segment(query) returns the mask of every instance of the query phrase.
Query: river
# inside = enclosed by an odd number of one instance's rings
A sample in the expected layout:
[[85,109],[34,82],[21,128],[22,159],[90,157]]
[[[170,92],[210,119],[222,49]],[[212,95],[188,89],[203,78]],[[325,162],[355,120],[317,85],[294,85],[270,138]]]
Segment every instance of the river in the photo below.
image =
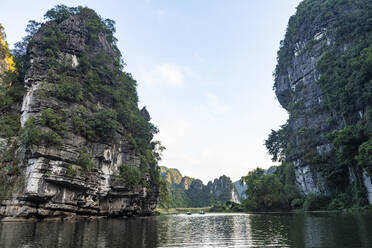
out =
[[0,223],[0,247],[25,247],[29,248],[38,247],[66,248],[71,247],[122,247],[126,248],[157,247],[193,247],[197,248],[204,247],[346,247],[372,247],[372,213],[323,213],[321,214],[236,214],[174,215],[138,218],[120,219],[108,219],[79,222],[48,222],[26,223]]

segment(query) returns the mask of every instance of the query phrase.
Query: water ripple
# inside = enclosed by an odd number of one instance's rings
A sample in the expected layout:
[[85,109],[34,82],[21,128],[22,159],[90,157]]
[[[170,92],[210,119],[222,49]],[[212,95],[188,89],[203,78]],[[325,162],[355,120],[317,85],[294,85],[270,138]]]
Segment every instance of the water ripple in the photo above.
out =
[[225,247],[229,248],[246,247],[372,247],[372,214],[363,214],[269,214],[264,215],[248,214],[233,214],[177,215],[117,220],[104,220],[88,222],[53,223],[0,223],[0,247],[21,247],[28,248],[45,247],[66,248],[105,247],[146,248],[192,248]]

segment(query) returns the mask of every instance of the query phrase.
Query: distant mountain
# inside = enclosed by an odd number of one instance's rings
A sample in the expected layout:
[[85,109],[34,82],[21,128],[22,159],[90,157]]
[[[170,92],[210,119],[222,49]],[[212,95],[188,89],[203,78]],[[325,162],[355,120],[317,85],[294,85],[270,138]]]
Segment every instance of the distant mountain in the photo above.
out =
[[217,204],[223,204],[227,201],[231,201],[239,203],[240,201],[239,193],[232,182],[230,178],[224,175],[213,181],[209,181],[207,185],[204,185],[201,180],[192,178],[187,176],[182,176],[178,169],[163,167],[160,167],[160,175],[164,178],[167,183],[169,191],[169,201],[170,199],[169,207],[202,207]]
[[178,169],[173,168],[169,168],[162,166],[160,168],[160,174],[168,183],[173,184],[180,184],[182,179],[182,175],[179,171]]

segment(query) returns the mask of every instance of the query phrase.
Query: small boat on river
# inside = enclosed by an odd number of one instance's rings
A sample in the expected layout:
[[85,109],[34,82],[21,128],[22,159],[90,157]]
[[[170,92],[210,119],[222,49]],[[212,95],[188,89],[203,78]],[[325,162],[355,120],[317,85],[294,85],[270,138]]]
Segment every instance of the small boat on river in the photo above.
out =
[[200,214],[205,214],[204,210],[200,210]]
[[186,212],[187,215],[191,215],[191,212],[189,211]]

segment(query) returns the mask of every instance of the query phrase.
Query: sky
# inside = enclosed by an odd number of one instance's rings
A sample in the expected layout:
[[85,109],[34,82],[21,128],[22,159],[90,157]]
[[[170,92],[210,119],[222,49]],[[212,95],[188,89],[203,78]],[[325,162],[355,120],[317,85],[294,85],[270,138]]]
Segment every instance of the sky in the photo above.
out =
[[28,20],[42,21],[46,11],[58,4],[64,4],[71,7],[80,5],[92,8],[104,18],[116,20],[116,37],[126,65],[125,70],[131,73],[138,83],[139,107],[146,106],[150,113],[153,122],[161,131],[155,138],[166,147],[160,165],[179,169],[182,174],[200,179],[205,183],[222,175],[227,175],[234,181],[257,167],[266,168],[274,165],[263,143],[272,129],[277,129],[289,117],[277,100],[272,88],[274,82],[272,74],[276,64],[276,56],[280,41],[284,36],[289,17],[295,13],[295,9],[301,0],[202,0],[175,1],[171,0],[91,0],[87,1],[59,0],[21,0],[15,1],[2,0],[0,22],[4,27],[10,47],[26,35],[25,30]]

